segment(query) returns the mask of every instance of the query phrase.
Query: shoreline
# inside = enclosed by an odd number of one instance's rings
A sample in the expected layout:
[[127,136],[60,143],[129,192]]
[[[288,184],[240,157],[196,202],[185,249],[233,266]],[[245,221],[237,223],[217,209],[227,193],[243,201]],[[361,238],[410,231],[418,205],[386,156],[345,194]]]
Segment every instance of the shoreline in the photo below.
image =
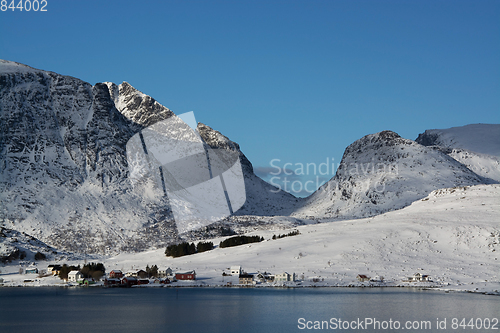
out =
[[467,293],[491,296],[500,296],[500,292],[488,290],[476,290],[460,288],[455,288],[451,286],[422,286],[400,285],[314,285],[243,285],[197,284],[184,285],[180,284],[159,284],[137,285],[129,287],[113,286],[106,286],[101,283],[90,285],[70,284],[67,283],[63,284],[47,284],[31,285],[27,284],[7,285],[0,285],[0,289],[3,288],[91,288],[114,289],[119,289],[172,288],[202,288],[225,289],[303,289],[308,288],[315,289],[338,288],[356,288],[361,289],[370,288],[392,288],[415,289],[429,291],[436,291],[444,293]]

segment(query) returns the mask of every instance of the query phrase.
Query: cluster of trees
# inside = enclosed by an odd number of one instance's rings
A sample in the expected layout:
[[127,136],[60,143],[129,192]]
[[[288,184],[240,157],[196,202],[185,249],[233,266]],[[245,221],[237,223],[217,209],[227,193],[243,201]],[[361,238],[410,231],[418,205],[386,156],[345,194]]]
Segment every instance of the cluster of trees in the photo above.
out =
[[105,268],[103,264],[101,263],[88,263],[90,264],[85,264],[81,270],[79,271],[83,274],[84,278],[92,278],[95,280],[99,280],[105,273]]
[[152,277],[157,278],[159,274],[158,273],[158,269],[157,265],[154,265],[150,267],[151,266],[147,265],[145,270],[149,278]]
[[68,279],[68,273],[71,271],[76,270],[81,272],[84,278],[92,278],[95,280],[99,280],[105,273],[105,266],[101,263],[89,263],[81,267],[80,265],[76,266],[64,264],[62,266],[59,273],[59,277],[64,280]]
[[179,257],[196,253],[196,247],[194,243],[190,244],[186,242],[182,242],[182,243],[170,245],[168,246],[167,247],[165,252],[166,256],[177,257]]
[[199,253],[207,251],[213,249],[213,242],[199,242],[197,246],[193,243],[183,242],[181,243],[167,246],[165,253],[166,256],[177,257]]
[[289,234],[273,235],[272,239],[274,240],[286,237],[291,236],[299,235],[301,233],[298,230],[294,230],[294,231],[287,233]]
[[224,240],[220,242],[219,247],[222,248],[235,246],[242,245],[250,243],[260,242],[264,240],[264,238],[263,237],[255,236],[236,236]]
[[197,245],[197,252],[199,253],[211,250],[215,247],[214,246],[213,242],[199,242]]

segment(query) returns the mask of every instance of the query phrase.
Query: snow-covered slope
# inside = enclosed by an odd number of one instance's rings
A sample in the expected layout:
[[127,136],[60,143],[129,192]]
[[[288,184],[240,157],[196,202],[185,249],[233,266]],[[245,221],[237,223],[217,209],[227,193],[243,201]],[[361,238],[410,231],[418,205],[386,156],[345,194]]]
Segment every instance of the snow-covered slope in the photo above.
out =
[[[78,252],[94,253],[115,252],[127,249],[143,250],[152,246],[161,246],[179,239],[168,203],[160,198],[142,197],[133,191],[128,176],[126,145],[130,138],[145,127],[173,116],[173,112],[125,82],[118,86],[112,83],[99,83],[94,86],[75,78],[39,70],[17,63],[0,60],[0,220],[2,226],[30,234],[55,247]],[[235,143],[205,125],[200,125],[206,138],[212,146],[238,150],[245,165],[245,182],[248,199],[241,213],[257,213],[261,215],[273,215],[289,212],[296,198],[286,193],[271,193],[272,187],[254,175],[251,165]]]
[[478,153],[500,157],[500,124],[471,124],[468,125],[446,129],[435,129],[427,130],[418,136],[416,142],[426,146],[439,146],[447,148],[460,148]]
[[310,197],[306,198],[293,214],[295,216],[306,216],[344,218],[356,218],[372,216],[407,206],[413,202],[424,197],[434,190],[441,188],[468,185],[475,185],[487,182],[460,163],[440,151],[423,146],[411,140],[401,138],[398,134],[390,131],[384,131],[379,133],[368,135],[350,145],[346,150],[335,176]]
[[[126,271],[132,269],[144,269],[146,265],[155,265],[163,269],[170,267],[176,271],[195,270],[199,279],[195,283],[201,285],[224,285],[232,279],[221,275],[232,265],[241,265],[246,272],[296,273],[302,285],[316,285],[343,286],[360,284],[356,279],[357,274],[365,274],[371,277],[378,275],[385,277],[386,285],[406,285],[401,280],[418,272],[430,275],[435,285],[450,289],[496,292],[500,291],[500,227],[498,223],[500,185],[480,185],[436,190],[424,198],[403,209],[364,219],[337,221],[295,227],[301,234],[272,241],[272,235],[286,233],[282,230],[256,231],[251,234],[265,237],[263,242],[228,248],[219,248],[203,253],[177,258],[165,257],[163,249],[138,253],[123,253],[117,256],[92,260],[102,260],[107,270],[118,269]],[[214,238],[212,243],[217,244],[225,238]],[[178,282],[177,285],[190,285],[190,282]],[[15,286],[16,277],[8,276]],[[320,282],[311,282],[312,277]],[[76,260],[73,264],[82,264]]]
[[6,263],[15,260],[20,260],[31,261],[36,260],[35,255],[38,251],[45,256],[44,258],[48,260],[56,260],[72,258],[74,257],[67,253],[59,251],[31,236],[25,233],[0,227],[0,261]]
[[430,146],[440,150],[466,166],[477,174],[483,177],[488,178],[496,182],[500,182],[500,124],[472,124],[464,126],[441,130],[427,130],[418,136],[416,142],[426,146]]
[[432,148],[438,149],[445,153],[449,156],[461,163],[474,172],[479,175],[490,180],[492,182],[496,183],[500,183],[500,157],[484,154],[474,152],[469,150],[463,149],[457,148],[459,149],[444,148],[437,146],[433,146]]

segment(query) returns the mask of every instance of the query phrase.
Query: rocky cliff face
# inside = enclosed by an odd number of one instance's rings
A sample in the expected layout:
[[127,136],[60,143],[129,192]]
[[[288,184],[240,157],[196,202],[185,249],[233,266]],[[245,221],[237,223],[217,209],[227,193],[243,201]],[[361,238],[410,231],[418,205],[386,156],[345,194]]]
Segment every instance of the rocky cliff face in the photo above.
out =
[[0,148],[1,156],[0,179],[1,221],[4,226],[30,234],[56,247],[82,252],[103,252],[144,247],[152,243],[165,242],[177,238],[164,208],[135,196],[127,179],[128,171],[125,149],[128,139],[143,126],[128,119],[117,110],[105,84],[91,85],[78,79],[38,70],[15,63],[2,61],[0,65]]
[[[119,85],[111,83],[99,83],[94,86],[75,78],[35,69],[16,63],[1,60],[0,66],[0,219],[2,226],[30,234],[55,247],[80,252],[99,253],[146,249],[151,246],[161,246],[179,239],[169,206],[160,198],[145,198],[134,193],[128,175],[126,144],[130,138],[144,128],[172,116],[173,112],[125,82]],[[236,144],[206,125],[199,124],[200,132],[211,146],[239,151],[244,168],[248,199],[241,213],[252,212],[273,216],[284,209],[277,202],[289,208],[296,199],[285,193],[276,194],[269,192],[272,187],[255,176],[250,163]]]
[[315,193],[304,201],[294,214],[296,216],[307,216],[345,218],[355,218],[372,216],[389,211],[402,208],[423,197],[434,190],[441,188],[484,183],[484,180],[460,163],[441,152],[421,145],[411,140],[404,139],[394,132],[384,131],[379,133],[368,135],[347,147],[335,176]]

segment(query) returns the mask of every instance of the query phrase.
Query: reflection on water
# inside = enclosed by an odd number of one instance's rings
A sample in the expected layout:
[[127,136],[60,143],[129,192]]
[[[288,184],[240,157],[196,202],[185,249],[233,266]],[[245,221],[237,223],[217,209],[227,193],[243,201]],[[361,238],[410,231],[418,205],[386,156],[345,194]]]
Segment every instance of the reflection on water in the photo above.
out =
[[[451,332],[451,318],[498,318],[500,311],[500,297],[460,293],[448,293],[401,288],[307,288],[301,289],[241,288],[142,288],[120,289],[84,288],[0,288],[0,332],[91,332],[114,329],[123,332],[289,332],[299,331],[299,317],[305,322],[328,321],[332,318],[351,321],[373,318],[380,321],[431,321],[432,329],[425,332]],[[436,318],[447,319],[447,330],[436,329]],[[368,331],[391,332],[391,330],[364,330]],[[361,331],[357,330],[343,330],[343,332]]]

